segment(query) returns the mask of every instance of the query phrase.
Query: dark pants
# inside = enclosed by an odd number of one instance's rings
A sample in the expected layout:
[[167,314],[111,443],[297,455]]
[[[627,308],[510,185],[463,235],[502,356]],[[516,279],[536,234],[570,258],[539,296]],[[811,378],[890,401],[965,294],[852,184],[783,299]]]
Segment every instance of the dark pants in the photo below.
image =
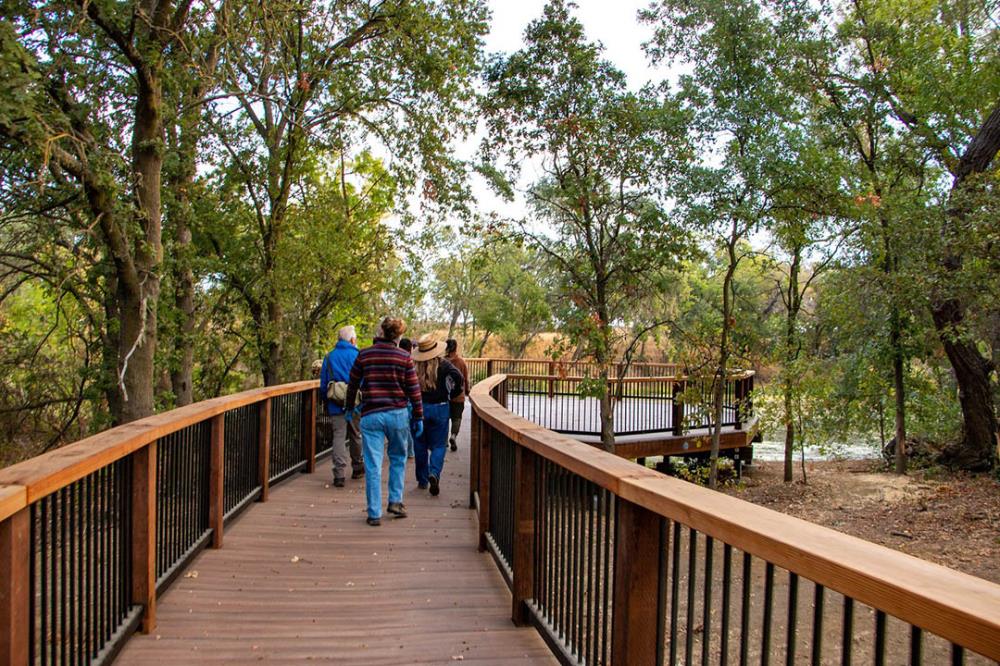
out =
[[461,426],[465,404],[464,402],[450,402],[449,405],[451,426],[450,427],[450,441],[453,445],[455,443]]

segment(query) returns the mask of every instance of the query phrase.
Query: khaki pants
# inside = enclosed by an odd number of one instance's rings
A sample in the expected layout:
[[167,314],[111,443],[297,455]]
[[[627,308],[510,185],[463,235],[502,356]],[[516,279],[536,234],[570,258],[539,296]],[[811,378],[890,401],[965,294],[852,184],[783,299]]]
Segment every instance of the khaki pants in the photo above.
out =
[[346,477],[346,472],[349,456],[352,472],[359,472],[364,470],[364,466],[361,449],[361,437],[357,416],[352,423],[347,423],[343,415],[329,415],[325,414],[318,417],[318,429],[321,434],[319,439],[328,445],[332,445],[332,467],[334,479],[342,479]]

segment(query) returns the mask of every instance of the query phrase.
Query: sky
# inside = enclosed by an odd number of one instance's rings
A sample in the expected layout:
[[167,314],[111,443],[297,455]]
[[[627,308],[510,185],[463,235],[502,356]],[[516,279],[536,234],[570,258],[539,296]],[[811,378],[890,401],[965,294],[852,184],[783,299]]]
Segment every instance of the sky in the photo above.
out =
[[[574,12],[584,25],[588,39],[601,42],[605,48],[605,57],[628,75],[630,86],[637,88],[650,80],[656,80],[662,77],[662,73],[649,66],[642,50],[642,43],[651,37],[651,28],[637,23],[637,11],[649,5],[649,0],[577,0],[578,8]],[[545,0],[489,0],[492,17],[491,30],[486,40],[487,53],[517,51],[523,44],[523,32],[529,22],[541,15]]]
[[[605,47],[604,56],[627,75],[630,88],[636,89],[650,81],[660,81],[666,72],[649,64],[642,50],[642,43],[650,38],[652,31],[650,27],[637,23],[637,11],[649,5],[649,0],[577,0],[577,9],[573,12],[583,24],[589,40],[599,42]],[[523,33],[529,22],[541,16],[545,0],[489,0],[488,4],[492,14],[491,29],[485,41],[485,51],[489,54],[500,52],[511,53],[523,47]],[[506,217],[521,217],[525,212],[523,201],[507,202],[494,195],[483,181],[473,176],[471,189],[478,202],[478,208],[481,213],[499,212]],[[475,135],[456,147],[458,154],[465,159],[473,159],[481,137]],[[523,175],[525,184],[537,179],[539,173],[526,164]]]

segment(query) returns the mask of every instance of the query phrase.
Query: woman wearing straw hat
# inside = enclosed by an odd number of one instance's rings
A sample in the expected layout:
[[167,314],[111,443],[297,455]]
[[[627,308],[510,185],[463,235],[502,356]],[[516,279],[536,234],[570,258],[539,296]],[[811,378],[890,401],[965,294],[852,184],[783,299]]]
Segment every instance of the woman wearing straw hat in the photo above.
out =
[[424,430],[414,439],[415,455],[415,470],[419,489],[429,488],[431,496],[440,494],[439,486],[448,440],[448,432],[450,413],[449,402],[464,391],[464,378],[456,367],[444,358],[446,342],[436,340],[430,335],[424,335],[418,341],[413,353],[416,372],[421,389],[424,413]]

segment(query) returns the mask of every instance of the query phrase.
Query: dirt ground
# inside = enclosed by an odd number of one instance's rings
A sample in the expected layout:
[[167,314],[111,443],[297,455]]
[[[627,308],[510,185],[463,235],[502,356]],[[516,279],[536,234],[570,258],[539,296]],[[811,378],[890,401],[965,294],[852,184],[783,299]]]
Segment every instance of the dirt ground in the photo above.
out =
[[801,483],[801,469],[796,462],[795,483],[782,483],[782,467],[780,462],[757,462],[745,472],[743,486],[726,491],[734,496],[862,538],[995,582],[1000,584],[1000,483],[993,477],[955,474],[939,470],[915,471],[904,477],[888,474],[879,461],[829,461],[806,463],[808,484]]

